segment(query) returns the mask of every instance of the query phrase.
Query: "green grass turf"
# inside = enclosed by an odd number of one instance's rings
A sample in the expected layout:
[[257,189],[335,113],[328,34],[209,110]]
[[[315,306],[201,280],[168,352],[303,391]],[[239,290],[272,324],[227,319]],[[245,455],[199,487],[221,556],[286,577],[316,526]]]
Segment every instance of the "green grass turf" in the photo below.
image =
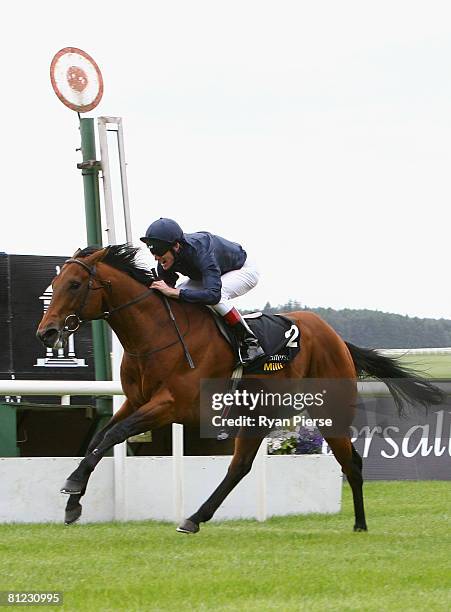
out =
[[406,365],[418,371],[423,373],[426,378],[438,378],[451,379],[451,354],[444,354],[442,355],[405,355],[400,358],[402,365]]
[[[312,515],[270,519],[266,522],[238,521],[204,525],[196,536],[177,534],[172,524],[152,522],[64,526],[60,525],[0,525],[0,590],[59,590],[64,592],[64,610],[184,611],[203,610],[233,611],[296,610],[376,611],[411,610],[444,611],[450,609],[451,543],[450,534],[451,482],[372,482],[365,485],[369,533],[352,533],[352,502],[349,487],[345,484],[342,513],[335,515]],[[63,609],[47,606],[41,609]]]

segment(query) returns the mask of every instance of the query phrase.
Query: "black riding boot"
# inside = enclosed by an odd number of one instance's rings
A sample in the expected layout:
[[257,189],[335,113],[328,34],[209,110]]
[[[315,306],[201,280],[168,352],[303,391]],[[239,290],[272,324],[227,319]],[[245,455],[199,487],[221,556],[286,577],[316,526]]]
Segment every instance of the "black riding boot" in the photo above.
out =
[[235,335],[238,341],[240,359],[243,365],[246,365],[265,354],[264,351],[259,342],[246,322],[235,307],[224,317],[226,322]]

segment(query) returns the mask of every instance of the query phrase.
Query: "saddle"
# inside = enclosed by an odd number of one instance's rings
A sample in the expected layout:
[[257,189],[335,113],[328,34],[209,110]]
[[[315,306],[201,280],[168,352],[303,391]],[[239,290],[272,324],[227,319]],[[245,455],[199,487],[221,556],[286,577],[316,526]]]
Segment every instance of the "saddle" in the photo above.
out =
[[[265,354],[244,367],[245,374],[271,374],[284,368],[299,352],[301,345],[300,330],[293,320],[283,315],[275,315],[258,312],[243,316],[245,320],[257,338]],[[237,361],[236,367],[242,365],[239,358],[238,344],[235,336],[219,315],[214,315],[215,323],[222,334],[232,347]]]

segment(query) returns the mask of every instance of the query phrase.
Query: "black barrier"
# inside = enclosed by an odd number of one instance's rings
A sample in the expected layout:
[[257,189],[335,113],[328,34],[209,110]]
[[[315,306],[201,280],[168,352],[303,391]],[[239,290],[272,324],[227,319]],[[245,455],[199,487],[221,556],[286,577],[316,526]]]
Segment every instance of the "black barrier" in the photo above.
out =
[[[92,339],[90,326],[83,327],[64,349],[57,350],[47,349],[35,336],[37,327],[52,296],[49,285],[67,258],[55,256],[13,255],[1,255],[0,260],[0,339],[2,346],[0,353],[0,379],[53,380],[57,379],[72,380],[90,380],[95,378],[93,360]],[[59,403],[59,398],[49,397],[44,398],[36,396],[36,400],[48,403]]]
[[403,418],[397,417],[392,397],[362,397],[359,406],[358,415],[366,418],[366,422],[355,422],[352,427],[352,438],[356,448],[364,460],[364,479],[372,480],[451,480],[451,405],[449,396],[443,405],[424,409],[411,407]]
[[[67,346],[61,349],[46,348],[36,337],[36,329],[52,296],[50,284],[68,257],[57,256],[10,255],[0,254],[0,379],[35,380],[95,380],[91,330],[89,325],[80,329],[76,336],[70,338]],[[92,420],[86,418],[84,407],[95,406],[94,398],[71,396],[72,407],[61,407],[59,396],[26,396],[27,403],[20,397],[10,396],[0,398],[0,456],[37,456],[78,454],[86,445],[85,439],[91,430]],[[49,418],[49,409],[55,410],[53,418]],[[78,405],[82,405],[83,409],[76,410]],[[47,417],[50,421],[44,428]]]

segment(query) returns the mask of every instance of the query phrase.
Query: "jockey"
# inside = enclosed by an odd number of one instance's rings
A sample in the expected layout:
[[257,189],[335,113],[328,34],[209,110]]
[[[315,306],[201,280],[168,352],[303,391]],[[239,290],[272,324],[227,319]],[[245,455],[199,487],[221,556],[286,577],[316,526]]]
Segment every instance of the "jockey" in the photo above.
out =
[[[259,277],[257,268],[240,245],[207,232],[185,234],[175,221],[165,218],[160,218],[152,223],[140,240],[146,244],[158,263],[157,269],[159,280],[151,284],[156,289],[168,297],[178,299],[182,301],[207,305],[219,314],[235,334],[238,341],[241,361],[246,364],[263,355],[264,351],[246,322],[236,308],[231,304],[230,300],[244,294],[257,284]],[[189,279],[175,287],[178,277],[177,271]]]

